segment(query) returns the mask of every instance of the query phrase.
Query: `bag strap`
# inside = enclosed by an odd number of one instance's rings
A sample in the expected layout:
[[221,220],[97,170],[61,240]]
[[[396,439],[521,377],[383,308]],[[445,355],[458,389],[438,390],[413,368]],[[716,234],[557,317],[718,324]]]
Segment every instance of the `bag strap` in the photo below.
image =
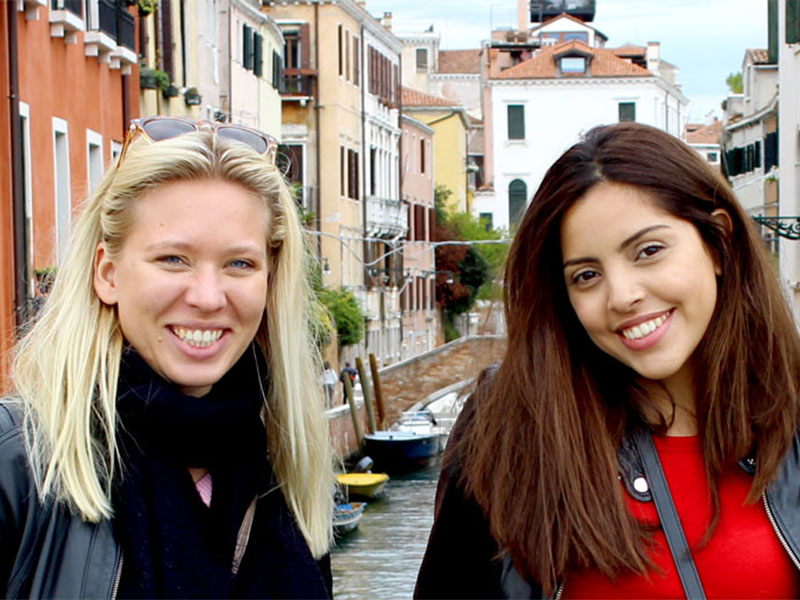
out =
[[246,549],[252,527],[258,496],[251,501],[238,532],[231,569],[232,574],[236,575],[238,571]]
[[690,550],[662,468],[660,460],[650,431],[639,427],[633,437],[644,468],[645,473],[661,524],[663,529],[680,579],[687,598],[692,600],[706,598],[698,572]]

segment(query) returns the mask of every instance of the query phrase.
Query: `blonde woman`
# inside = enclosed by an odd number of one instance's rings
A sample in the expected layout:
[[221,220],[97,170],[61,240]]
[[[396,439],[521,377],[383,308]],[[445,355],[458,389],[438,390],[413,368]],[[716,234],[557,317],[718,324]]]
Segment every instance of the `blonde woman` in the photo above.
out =
[[294,204],[274,163],[276,140],[248,128],[153,116],[133,123],[120,158],[91,197],[76,224],[70,252],[59,268],[55,285],[37,321],[17,347],[13,373],[17,399],[0,405],[0,576],[5,597],[330,597],[331,589],[328,550],[331,537],[332,471],[320,386],[315,385],[319,362],[305,333],[308,290],[303,274],[304,248]]

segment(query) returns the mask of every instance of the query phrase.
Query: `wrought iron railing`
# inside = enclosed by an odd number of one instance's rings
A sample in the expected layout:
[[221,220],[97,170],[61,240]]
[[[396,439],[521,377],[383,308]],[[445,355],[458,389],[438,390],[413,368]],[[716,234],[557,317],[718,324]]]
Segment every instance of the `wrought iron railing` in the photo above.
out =
[[314,85],[315,75],[310,73],[305,73],[298,69],[285,69],[283,73],[283,81],[281,91],[281,95],[288,96],[301,96],[312,97],[314,94]]

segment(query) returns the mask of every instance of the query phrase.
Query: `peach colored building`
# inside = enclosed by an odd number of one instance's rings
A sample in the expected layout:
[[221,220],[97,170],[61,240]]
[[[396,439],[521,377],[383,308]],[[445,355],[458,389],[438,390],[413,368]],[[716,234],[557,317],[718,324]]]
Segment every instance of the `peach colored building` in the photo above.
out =
[[0,3],[0,83],[3,87],[3,108],[0,112],[0,183],[2,190],[0,216],[0,258],[4,267],[0,282],[0,387],[7,387],[7,362],[19,319],[23,319],[36,292],[35,270],[57,265],[66,247],[74,213],[122,147],[127,120],[139,115],[135,9],[106,0],[23,0]]
[[404,282],[401,289],[402,331],[401,359],[404,360],[436,347],[440,322],[435,300],[435,263],[434,248],[431,242],[433,230],[435,226],[433,164],[433,143],[434,129],[423,122],[404,114],[401,118],[402,138],[402,153],[401,192],[403,200],[408,205],[408,219],[409,227],[406,247],[403,254],[403,266]]

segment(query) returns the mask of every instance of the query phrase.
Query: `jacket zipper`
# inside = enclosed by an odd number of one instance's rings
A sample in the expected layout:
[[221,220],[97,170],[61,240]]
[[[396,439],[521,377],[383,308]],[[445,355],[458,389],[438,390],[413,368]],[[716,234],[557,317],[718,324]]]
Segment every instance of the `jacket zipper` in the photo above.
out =
[[123,562],[123,556],[120,550],[120,558],[115,575],[113,583],[111,596],[111,600],[115,600],[117,595],[120,582],[121,578]]
[[563,593],[564,586],[564,582],[563,581],[558,584],[558,585],[555,596],[554,595],[554,600],[560,600],[561,597]]
[[790,547],[784,536],[780,531],[769,504],[766,491],[762,495],[763,501],[766,511],[769,520],[780,542],[789,556],[796,568],[800,571],[800,561]]

